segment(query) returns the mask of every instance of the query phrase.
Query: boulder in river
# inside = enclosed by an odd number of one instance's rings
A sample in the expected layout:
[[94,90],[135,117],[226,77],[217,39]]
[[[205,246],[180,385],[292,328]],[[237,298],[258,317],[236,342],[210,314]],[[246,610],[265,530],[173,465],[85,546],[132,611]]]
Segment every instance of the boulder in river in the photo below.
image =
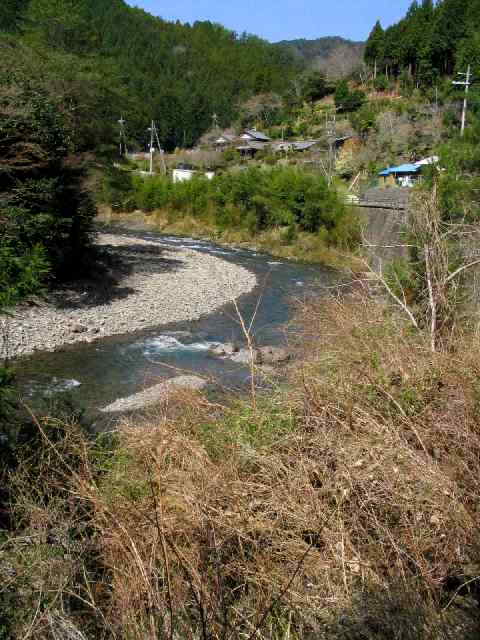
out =
[[282,363],[290,360],[291,356],[289,352],[285,348],[281,347],[271,346],[265,346],[258,349],[260,361],[263,364],[269,365]]
[[[273,365],[283,363],[289,360],[291,356],[289,352],[284,347],[270,346],[256,347],[253,350],[253,356],[254,364],[258,364]],[[239,349],[230,344],[220,344],[211,349],[212,355],[219,357],[227,358],[239,364],[251,364],[252,352],[246,348]]]
[[241,364],[245,364],[250,365],[252,360],[252,354],[253,358],[254,364],[258,364],[261,362],[259,353],[258,349],[253,349],[252,353],[249,349],[245,349],[240,350],[236,353],[231,356],[228,356],[232,361]]
[[179,389],[187,389],[199,391],[204,389],[208,386],[208,382],[201,377],[184,375],[173,378],[146,389],[143,391],[125,398],[118,399],[108,406],[101,409],[102,413],[113,413],[139,410],[156,404],[167,398],[169,394]]
[[213,346],[210,351],[212,355],[219,357],[229,357],[239,352],[240,350],[236,344],[232,343],[224,343]]

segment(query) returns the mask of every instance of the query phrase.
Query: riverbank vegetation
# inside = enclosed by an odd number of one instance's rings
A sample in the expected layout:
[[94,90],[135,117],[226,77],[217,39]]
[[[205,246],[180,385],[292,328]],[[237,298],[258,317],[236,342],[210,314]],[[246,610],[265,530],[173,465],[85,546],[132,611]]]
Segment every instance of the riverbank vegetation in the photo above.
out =
[[283,250],[292,257],[309,257],[313,260],[324,258],[330,250],[350,251],[357,245],[359,238],[359,220],[323,176],[294,168],[277,166],[268,168],[253,167],[226,172],[211,180],[201,177],[190,181],[174,183],[164,176],[125,176],[120,180],[116,171],[104,184],[103,200],[120,212],[139,210],[152,216],[159,228],[168,231],[208,235],[218,240],[247,242],[262,246],[271,243],[270,249],[277,254]]

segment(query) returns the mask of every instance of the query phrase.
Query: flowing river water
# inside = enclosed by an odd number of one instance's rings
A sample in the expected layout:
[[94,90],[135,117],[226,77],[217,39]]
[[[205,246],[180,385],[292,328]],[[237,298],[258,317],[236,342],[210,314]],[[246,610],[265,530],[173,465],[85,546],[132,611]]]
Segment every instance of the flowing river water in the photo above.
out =
[[[18,376],[21,387],[34,406],[43,397],[59,392],[70,392],[74,400],[91,413],[119,398],[125,397],[158,383],[161,379],[187,373],[213,378],[226,388],[242,389],[249,380],[248,368],[230,361],[213,357],[209,351],[213,344],[234,341],[242,345],[244,340],[234,307],[230,304],[215,312],[196,321],[160,326],[145,331],[107,338],[90,344],[76,344],[52,353],[38,353],[18,362]],[[162,247],[182,247],[212,254],[245,267],[257,276],[258,284],[255,289],[238,300],[238,307],[248,323],[257,309],[253,329],[257,345],[284,345],[289,342],[285,326],[292,318],[295,302],[309,295],[322,295],[322,290],[338,280],[338,274],[324,267],[285,261],[251,250],[219,246],[207,241],[167,236],[148,230],[130,230],[115,228],[114,233],[123,233],[158,243]]]

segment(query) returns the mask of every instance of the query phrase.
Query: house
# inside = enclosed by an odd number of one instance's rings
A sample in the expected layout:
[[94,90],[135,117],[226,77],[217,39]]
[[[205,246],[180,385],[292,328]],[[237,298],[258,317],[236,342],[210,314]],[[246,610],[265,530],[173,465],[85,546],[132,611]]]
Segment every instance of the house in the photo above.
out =
[[336,151],[341,151],[345,150],[349,151],[358,149],[362,144],[362,140],[360,136],[354,135],[347,135],[345,136],[338,137],[333,140],[333,145]]
[[423,167],[422,166],[434,165],[438,164],[439,160],[439,156],[432,156],[430,157],[429,157],[414,163],[417,166]]
[[150,153],[140,152],[136,152],[132,153],[128,153],[127,156],[130,160],[137,161],[141,161],[146,159],[150,157]]
[[396,184],[403,187],[411,187],[418,179],[421,172],[421,168],[414,164],[405,164],[394,167],[391,167],[384,170],[379,173],[379,176],[384,178],[384,183],[387,184],[388,182]]
[[254,142],[269,143],[271,140],[267,135],[255,129],[247,130],[240,136],[240,139],[249,142]]
[[283,141],[272,143],[273,151],[278,152],[298,152],[302,153],[311,149],[319,142],[315,140],[308,141]]
[[283,152],[288,153],[293,151],[293,143],[289,141],[281,141],[279,142],[273,142],[272,147],[274,152]]
[[411,187],[421,179],[422,171],[425,166],[437,164],[440,159],[436,156],[432,156],[414,163],[408,163],[397,166],[388,168],[380,172],[378,175],[384,178],[385,185],[389,182],[402,187]]

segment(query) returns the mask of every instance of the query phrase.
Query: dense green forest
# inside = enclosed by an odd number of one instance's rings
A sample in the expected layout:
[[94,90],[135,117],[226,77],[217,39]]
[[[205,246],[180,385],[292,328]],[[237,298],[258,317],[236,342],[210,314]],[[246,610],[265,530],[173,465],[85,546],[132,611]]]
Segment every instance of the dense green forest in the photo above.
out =
[[180,145],[192,145],[211,124],[213,113],[217,113],[222,125],[229,124],[242,100],[265,91],[283,91],[295,67],[292,56],[285,48],[272,45],[252,35],[235,33],[210,22],[198,22],[192,25],[168,22],[125,4],[122,0],[10,0],[0,6],[0,29],[11,34],[2,44],[10,49],[8,65],[46,85],[74,118],[80,146],[89,148],[112,143],[112,128],[122,113],[127,119],[130,138],[134,144],[144,146],[148,124],[152,118],[157,119],[161,142],[168,150]]
[[480,21],[480,0],[441,0],[435,4],[432,0],[423,0],[419,3],[415,0],[410,7],[405,17],[396,24],[384,30],[379,21],[374,27],[367,42],[365,52],[365,61],[373,67],[376,63],[378,72],[396,76],[404,75],[413,79],[419,84],[425,86],[431,85],[438,77],[451,74],[458,70],[465,71],[467,64],[471,64],[475,72],[480,72],[480,35],[478,29]]

